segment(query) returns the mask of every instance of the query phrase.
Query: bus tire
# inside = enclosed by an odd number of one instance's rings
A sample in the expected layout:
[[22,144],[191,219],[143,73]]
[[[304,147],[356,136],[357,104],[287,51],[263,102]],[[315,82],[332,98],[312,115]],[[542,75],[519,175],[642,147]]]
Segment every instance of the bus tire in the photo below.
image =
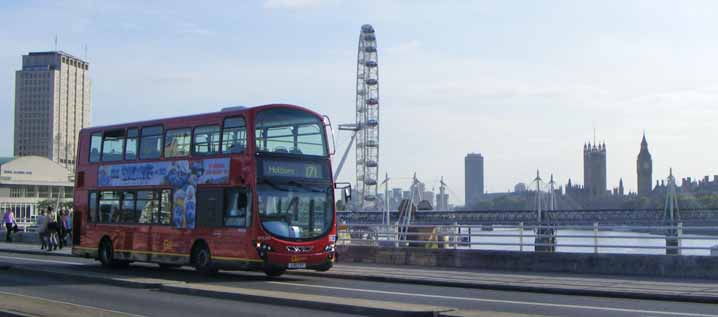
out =
[[103,267],[112,267],[114,263],[113,256],[113,251],[112,244],[109,239],[103,238],[100,243],[98,250],[98,259]]
[[286,269],[265,269],[264,271],[267,276],[270,277],[278,277],[282,275],[286,272]]
[[211,258],[211,254],[209,249],[205,243],[197,243],[193,249],[192,254],[192,263],[196,271],[203,275],[211,275],[217,272],[217,269],[213,266]]

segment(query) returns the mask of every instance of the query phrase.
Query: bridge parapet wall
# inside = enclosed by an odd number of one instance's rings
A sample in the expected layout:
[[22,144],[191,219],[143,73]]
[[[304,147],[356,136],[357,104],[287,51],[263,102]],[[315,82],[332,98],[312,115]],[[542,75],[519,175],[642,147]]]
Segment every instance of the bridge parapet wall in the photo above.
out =
[[432,267],[475,269],[534,272],[553,272],[587,274],[645,276],[683,278],[701,278],[718,279],[718,256],[682,256],[566,253],[552,253],[504,251],[440,249],[410,248],[383,248],[367,246],[346,246],[338,246],[339,261],[397,265],[412,265]]
[[[607,209],[605,210],[569,210],[547,211],[543,214],[546,222],[556,224],[562,224],[585,225],[597,222],[604,224],[619,225],[657,225],[663,222],[663,210],[653,209],[648,210],[616,209]],[[414,224],[451,224],[455,223],[462,224],[514,224],[522,222],[528,225],[537,223],[536,211],[523,210],[492,211],[432,211],[416,212]],[[681,210],[679,221],[687,225],[718,225],[718,210],[704,209]],[[338,212],[338,220],[351,224],[377,224],[382,223],[384,212]],[[397,221],[398,215],[395,211],[389,214],[393,223]]]

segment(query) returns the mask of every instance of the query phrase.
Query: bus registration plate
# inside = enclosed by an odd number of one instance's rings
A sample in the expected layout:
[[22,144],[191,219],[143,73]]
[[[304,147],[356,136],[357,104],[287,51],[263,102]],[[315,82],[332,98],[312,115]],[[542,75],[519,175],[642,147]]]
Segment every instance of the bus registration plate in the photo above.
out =
[[306,268],[306,263],[288,263],[288,268],[291,269],[302,269]]

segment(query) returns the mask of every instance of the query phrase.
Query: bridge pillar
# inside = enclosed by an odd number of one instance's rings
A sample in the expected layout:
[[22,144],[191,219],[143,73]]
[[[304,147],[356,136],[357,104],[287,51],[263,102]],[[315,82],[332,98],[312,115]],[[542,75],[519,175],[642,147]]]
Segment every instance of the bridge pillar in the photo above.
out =
[[535,230],[536,235],[535,240],[535,252],[556,252],[556,244],[555,229],[551,228],[546,228],[539,225]]
[[675,228],[668,229],[666,232],[666,255],[681,255],[681,247],[682,245],[680,236],[681,237],[683,229],[682,223],[678,223]]

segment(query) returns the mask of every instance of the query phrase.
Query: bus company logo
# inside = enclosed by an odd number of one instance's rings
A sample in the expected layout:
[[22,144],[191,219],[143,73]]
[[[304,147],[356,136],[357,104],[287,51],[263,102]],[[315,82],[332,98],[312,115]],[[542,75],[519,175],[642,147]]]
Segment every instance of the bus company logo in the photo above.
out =
[[170,240],[164,240],[163,243],[163,251],[171,251],[172,249],[172,241]]
[[307,259],[307,257],[303,256],[299,256],[295,255],[291,257],[290,260],[292,263],[301,262],[305,262]]
[[312,247],[310,246],[288,246],[286,247],[289,252],[296,253],[308,252],[312,250]]
[[319,171],[317,167],[313,165],[310,165],[305,167],[305,177],[310,178],[315,178],[319,177]]

